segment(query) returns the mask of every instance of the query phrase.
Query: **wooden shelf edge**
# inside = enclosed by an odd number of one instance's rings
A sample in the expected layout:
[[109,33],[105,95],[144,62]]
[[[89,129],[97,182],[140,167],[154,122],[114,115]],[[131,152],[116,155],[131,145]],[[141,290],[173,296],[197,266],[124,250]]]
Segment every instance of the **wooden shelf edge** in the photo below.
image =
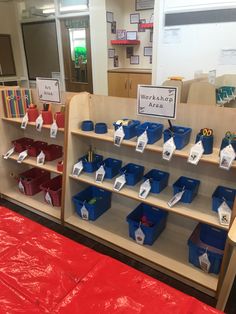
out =
[[140,40],[111,40],[111,45],[138,45],[140,44]]

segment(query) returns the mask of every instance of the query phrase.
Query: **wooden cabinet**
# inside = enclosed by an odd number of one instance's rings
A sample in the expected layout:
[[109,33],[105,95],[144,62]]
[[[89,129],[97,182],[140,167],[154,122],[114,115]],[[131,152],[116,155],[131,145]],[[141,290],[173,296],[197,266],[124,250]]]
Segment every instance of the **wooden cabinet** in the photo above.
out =
[[138,84],[151,84],[151,73],[125,72],[115,72],[115,70],[112,72],[108,71],[108,95],[110,96],[125,97],[133,98],[137,98],[137,90]]

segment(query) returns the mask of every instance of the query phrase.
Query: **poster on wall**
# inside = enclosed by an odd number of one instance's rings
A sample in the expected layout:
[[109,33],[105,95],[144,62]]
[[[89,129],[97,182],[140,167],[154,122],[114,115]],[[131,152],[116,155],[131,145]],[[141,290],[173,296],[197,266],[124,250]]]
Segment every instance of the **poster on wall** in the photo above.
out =
[[38,92],[39,100],[44,102],[48,102],[61,103],[60,94],[60,86],[59,81],[58,79],[44,78],[38,78],[37,76],[36,80],[36,84]]
[[177,87],[160,86],[144,85],[138,85],[137,110],[138,115],[145,115],[159,117],[159,118],[174,119],[176,118],[177,96],[178,91]]
[[135,3],[135,9],[138,10],[143,10],[154,9],[154,0],[136,0]]

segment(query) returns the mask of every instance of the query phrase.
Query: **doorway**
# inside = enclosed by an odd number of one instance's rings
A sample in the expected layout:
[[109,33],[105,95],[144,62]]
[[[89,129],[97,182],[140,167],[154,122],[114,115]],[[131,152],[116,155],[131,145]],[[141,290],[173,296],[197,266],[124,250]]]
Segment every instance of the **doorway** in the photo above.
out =
[[69,18],[61,20],[61,30],[62,38],[63,54],[65,74],[65,81],[66,91],[75,92],[81,92],[86,91],[90,93],[93,93],[92,78],[91,48],[90,41],[90,37],[89,16],[82,16],[84,17]]

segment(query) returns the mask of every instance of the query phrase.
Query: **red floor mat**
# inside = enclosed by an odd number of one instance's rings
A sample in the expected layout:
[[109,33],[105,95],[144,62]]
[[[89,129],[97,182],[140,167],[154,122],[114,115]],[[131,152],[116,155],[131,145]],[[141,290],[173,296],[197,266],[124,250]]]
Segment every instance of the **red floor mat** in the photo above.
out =
[[171,314],[198,314],[208,313],[215,314],[220,312],[134,269],[111,258],[98,253],[58,234],[3,207],[0,208],[0,314],[22,313],[27,314],[41,313],[80,314],[111,314],[115,313],[120,314],[152,313]]

